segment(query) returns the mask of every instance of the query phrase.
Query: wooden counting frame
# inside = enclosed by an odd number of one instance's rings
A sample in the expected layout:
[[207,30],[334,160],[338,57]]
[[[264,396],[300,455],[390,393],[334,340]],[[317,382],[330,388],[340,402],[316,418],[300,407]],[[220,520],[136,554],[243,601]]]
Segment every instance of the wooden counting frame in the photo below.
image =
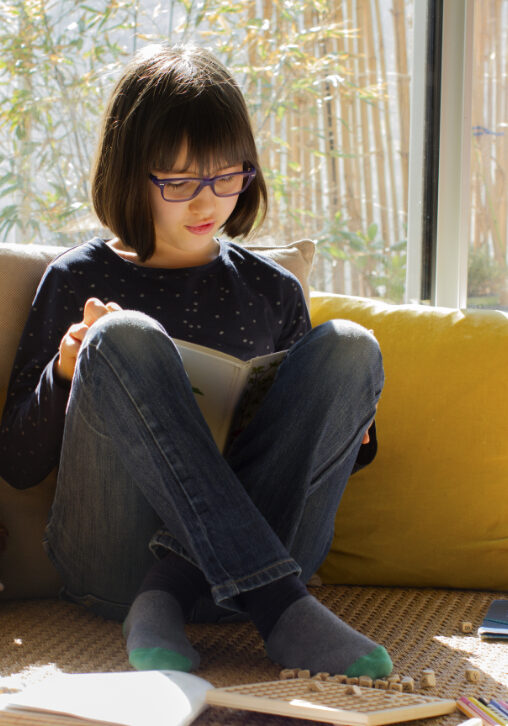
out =
[[311,689],[309,679],[292,679],[242,685],[214,689],[207,692],[206,698],[209,705],[226,707],[338,724],[347,724],[351,726],[374,726],[448,714],[456,710],[456,701],[431,696],[387,691],[363,687],[356,689],[356,694],[347,693],[349,686],[328,680],[320,682],[319,690]]

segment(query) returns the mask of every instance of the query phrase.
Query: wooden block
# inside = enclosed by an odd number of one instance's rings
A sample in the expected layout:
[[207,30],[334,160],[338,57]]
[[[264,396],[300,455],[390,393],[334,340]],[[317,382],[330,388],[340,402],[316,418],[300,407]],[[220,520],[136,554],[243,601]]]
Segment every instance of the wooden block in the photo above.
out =
[[481,679],[481,673],[479,670],[471,668],[472,669],[466,669],[465,673],[466,679],[469,682],[474,683],[478,683]]
[[356,685],[348,685],[346,689],[346,694],[349,695],[361,696],[362,692],[360,687]]
[[338,674],[331,677],[330,680],[337,683],[344,684],[347,682],[347,675]]
[[359,679],[358,685],[361,687],[365,687],[370,688],[373,686],[373,680],[371,677],[367,676],[360,676]]
[[359,678],[357,677],[348,677],[346,683],[349,685],[359,685]]
[[388,681],[383,679],[376,679],[374,682],[374,688],[383,690],[387,690],[388,688]]
[[425,669],[422,671],[421,686],[423,688],[433,688],[436,684],[436,679],[434,671],[431,669]]
[[401,682],[403,687],[403,691],[411,693],[415,692],[414,691],[414,679],[410,677],[404,677]]
[[473,629],[473,625],[471,622],[467,621],[463,621],[461,624],[461,632],[466,633],[472,633]]
[[318,681],[319,680],[310,679],[308,683],[308,687],[309,691],[319,692],[324,690],[324,686],[322,682]]
[[391,691],[398,692],[402,692],[403,688],[402,683],[398,682],[393,682],[389,683],[388,688]]
[[330,676],[330,674],[325,672],[317,672],[313,677],[314,680],[323,681],[327,681]]
[[306,669],[300,669],[299,671],[298,669],[297,676],[298,678],[305,679],[310,678],[310,671]]
[[388,681],[391,682],[400,682],[401,680],[401,678],[399,674],[395,673],[394,674],[390,674],[388,677]]
[[282,671],[281,669],[279,676],[280,680],[284,680],[291,679],[296,677],[298,673],[298,669],[283,669]]

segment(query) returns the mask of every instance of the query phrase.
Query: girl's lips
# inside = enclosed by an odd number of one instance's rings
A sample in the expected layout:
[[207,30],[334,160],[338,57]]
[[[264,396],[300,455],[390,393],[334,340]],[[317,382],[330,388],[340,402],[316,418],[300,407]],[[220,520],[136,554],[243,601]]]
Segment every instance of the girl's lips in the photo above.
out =
[[187,230],[194,234],[205,234],[209,232],[213,229],[214,225],[213,221],[202,224],[194,226],[186,225]]

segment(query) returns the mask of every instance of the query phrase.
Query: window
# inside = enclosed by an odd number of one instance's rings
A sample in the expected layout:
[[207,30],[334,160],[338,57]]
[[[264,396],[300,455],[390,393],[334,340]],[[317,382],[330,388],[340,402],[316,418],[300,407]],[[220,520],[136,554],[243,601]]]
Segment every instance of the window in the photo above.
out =
[[[472,0],[426,0],[416,5],[418,16],[414,23],[425,29],[425,41],[415,34],[415,58],[421,57],[416,45],[425,43],[427,48],[427,66],[424,72],[416,62],[412,103],[412,171],[410,177],[408,268],[406,299],[453,307],[493,307],[507,310],[507,227],[504,219],[506,200],[503,179],[507,167],[504,131],[506,121],[506,23],[508,4],[505,0],[493,3],[476,3]],[[433,147],[431,154],[425,147],[425,141]],[[437,99],[428,89],[439,90]],[[425,193],[425,182],[432,193]]]
[[508,0],[501,0],[494,3],[475,3],[474,15],[472,89],[472,114],[471,155],[469,259],[467,288],[469,305],[477,307],[494,307],[508,310],[508,82]]
[[313,285],[333,291],[382,297],[398,302],[404,295],[409,161],[409,101],[412,31],[412,1],[396,0],[389,4],[377,0],[324,2],[320,0],[234,0],[226,4],[216,0],[117,3],[109,0],[96,9],[92,5],[68,0],[11,0],[4,4],[1,22],[0,190],[4,203],[0,210],[0,234],[6,239],[74,245],[98,231],[89,209],[87,179],[100,113],[113,78],[136,46],[156,40],[193,41],[212,47],[236,75],[248,99],[271,191],[271,212],[260,234],[280,243],[304,236],[319,240]]
[[67,0],[9,0],[3,3],[0,24],[0,239],[73,245],[101,231],[91,213],[88,197],[88,174],[100,117],[106,96],[121,66],[137,47],[150,41],[195,42],[212,47],[239,80],[248,101],[270,189],[272,207],[258,240],[282,243],[309,236],[319,241],[312,286],[334,292],[378,297],[393,302],[414,300],[443,305],[507,306],[507,135],[506,99],[508,0],[475,4],[473,0],[336,0],[332,3],[321,0],[163,0],[89,3]]
[[406,273],[407,195],[409,167],[409,111],[412,32],[412,2],[399,1],[395,3],[338,1],[324,5],[321,14],[315,10],[316,3],[284,3],[294,14],[287,27],[293,26],[294,32],[286,51],[282,45],[281,4],[266,0],[256,54],[249,59],[251,66],[271,67],[273,74],[263,74],[264,93],[271,94],[270,119],[258,120],[264,165],[270,177],[276,211],[271,216],[265,231],[276,241],[310,235],[318,240],[318,254],[311,283],[317,288],[337,292],[380,297],[396,302],[403,300]]

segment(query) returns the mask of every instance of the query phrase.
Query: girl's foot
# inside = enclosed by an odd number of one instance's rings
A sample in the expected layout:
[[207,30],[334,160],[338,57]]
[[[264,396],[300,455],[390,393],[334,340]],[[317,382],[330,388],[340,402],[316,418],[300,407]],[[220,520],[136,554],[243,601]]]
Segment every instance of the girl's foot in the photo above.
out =
[[311,595],[307,595],[298,599],[289,605],[274,625],[265,641],[267,653],[272,660],[287,668],[309,669],[312,673],[327,672],[331,674],[344,674],[351,677],[365,675],[374,679],[387,676],[392,671],[392,662],[386,650],[342,621]]
[[164,558],[154,563],[146,576],[124,623],[124,634],[127,640],[127,649],[131,665],[138,670],[174,670],[189,671],[198,668],[200,657],[188,640],[184,631],[185,615],[198,597],[209,589],[202,573],[191,563],[170,551]]
[[127,649],[130,664],[137,670],[170,670],[191,671],[199,666],[200,658],[196,650],[192,647],[185,634],[183,613],[179,603],[170,593],[159,590],[147,590],[137,596],[123,625],[123,631],[127,641]]

